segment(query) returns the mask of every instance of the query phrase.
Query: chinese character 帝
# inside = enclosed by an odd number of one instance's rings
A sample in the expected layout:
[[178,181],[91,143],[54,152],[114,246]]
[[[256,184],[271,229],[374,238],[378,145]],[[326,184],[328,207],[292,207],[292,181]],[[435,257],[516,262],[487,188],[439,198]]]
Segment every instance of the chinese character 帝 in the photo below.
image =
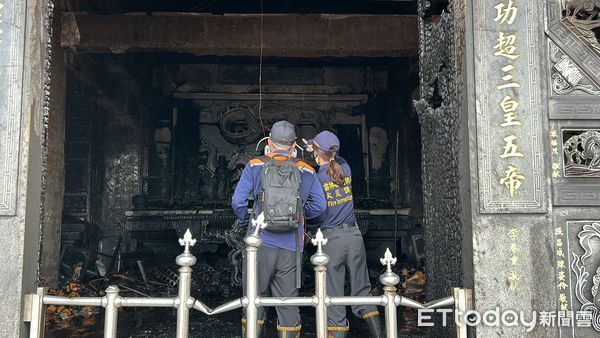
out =
[[505,172],[505,176],[500,179],[500,184],[503,184],[509,189],[511,197],[514,197],[516,191],[521,187],[522,183],[525,179],[525,176],[517,171],[517,167],[510,165],[508,169]]

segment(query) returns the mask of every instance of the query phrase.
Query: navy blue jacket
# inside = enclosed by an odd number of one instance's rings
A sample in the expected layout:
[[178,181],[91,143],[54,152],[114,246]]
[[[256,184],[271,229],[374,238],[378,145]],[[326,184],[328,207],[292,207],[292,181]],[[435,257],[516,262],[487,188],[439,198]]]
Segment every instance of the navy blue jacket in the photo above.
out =
[[[252,196],[257,200],[260,189],[261,168],[265,163],[259,158],[254,158],[248,162],[244,169],[239,182],[232,197],[232,207],[239,221],[240,225],[247,226],[249,221],[250,216],[248,212],[248,200]],[[304,216],[306,220],[310,220],[322,214],[326,208],[326,204],[323,191],[315,174],[314,169],[303,161],[297,161],[296,164],[301,170],[300,196],[304,206]],[[261,229],[260,236],[265,246],[280,248],[292,251],[296,251],[296,237],[294,232],[282,233],[273,233]],[[289,157],[291,153],[282,151],[276,151],[273,158],[284,157]],[[298,230],[301,237],[303,230],[303,224],[300,224]],[[255,213],[258,206],[255,202]]]
[[345,177],[344,184],[339,186],[330,180],[326,172],[330,164],[326,163],[320,166],[317,176],[320,182],[321,186],[325,193],[327,204],[327,210],[319,217],[309,222],[309,227],[317,226],[324,229],[333,227],[342,224],[354,224],[356,220],[353,203],[351,170],[346,160],[336,155],[336,162],[341,165]]

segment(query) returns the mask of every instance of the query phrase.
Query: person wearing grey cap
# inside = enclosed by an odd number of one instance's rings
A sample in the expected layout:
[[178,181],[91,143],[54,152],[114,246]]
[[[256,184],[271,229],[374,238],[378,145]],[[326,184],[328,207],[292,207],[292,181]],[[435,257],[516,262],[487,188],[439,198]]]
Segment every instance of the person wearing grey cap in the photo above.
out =
[[[298,295],[299,281],[299,262],[301,258],[299,254],[302,249],[304,220],[310,220],[322,214],[326,208],[324,193],[312,167],[302,161],[292,158],[292,153],[296,145],[295,127],[289,121],[279,121],[273,124],[267,143],[270,151],[267,155],[251,159],[244,169],[232,198],[232,207],[241,226],[248,226],[250,216],[247,211],[249,198],[254,197],[253,213],[254,217],[267,209],[266,216],[267,227],[259,233],[263,243],[258,250],[258,293],[264,297],[269,289],[274,297],[293,297]],[[295,306],[276,307],[278,322],[277,328],[279,337],[284,338],[299,337],[301,328],[299,308]],[[268,207],[269,195],[276,195],[275,200],[285,200],[291,196],[293,201],[285,205],[284,210],[292,210],[293,214],[287,219],[294,220],[291,231],[276,230],[279,223],[274,218],[269,221],[270,214],[278,214],[278,205]],[[283,182],[280,187],[266,186],[266,181],[271,182],[272,175],[282,175],[274,180]],[[265,317],[264,309],[259,307],[259,330],[261,330]],[[294,183],[298,186],[288,190]],[[289,175],[283,175],[287,169]],[[273,188],[273,192],[265,191]],[[274,167],[278,170],[268,170]],[[300,216],[295,209],[299,209]],[[283,221],[282,229],[286,225]],[[242,332],[244,336],[244,326]]]
[[[365,247],[361,233],[357,226],[353,203],[351,170],[346,160],[339,156],[340,142],[338,138],[333,132],[323,131],[307,142],[308,150],[312,152],[319,169],[317,176],[326,195],[327,209],[325,213],[307,223],[307,227],[319,227],[328,241],[323,250],[329,257],[326,273],[326,285],[328,296],[333,297],[340,297],[344,295],[345,276],[348,271],[351,296],[365,296],[370,295],[371,287],[367,268]],[[345,338],[350,328],[346,316],[346,306],[332,306],[327,310],[328,322],[328,337],[339,338]],[[377,338],[382,337],[381,323],[377,307],[370,305],[356,305],[351,307],[355,315],[364,319],[369,327],[371,336]]]

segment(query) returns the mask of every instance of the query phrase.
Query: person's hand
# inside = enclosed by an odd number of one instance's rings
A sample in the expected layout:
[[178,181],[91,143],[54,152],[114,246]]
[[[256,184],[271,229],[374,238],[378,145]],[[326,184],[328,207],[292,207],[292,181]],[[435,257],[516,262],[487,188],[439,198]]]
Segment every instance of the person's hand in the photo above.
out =
[[312,144],[308,144],[308,141],[306,139],[302,138],[302,140],[305,145],[305,149],[307,152],[311,152],[311,154],[314,150],[313,146]]

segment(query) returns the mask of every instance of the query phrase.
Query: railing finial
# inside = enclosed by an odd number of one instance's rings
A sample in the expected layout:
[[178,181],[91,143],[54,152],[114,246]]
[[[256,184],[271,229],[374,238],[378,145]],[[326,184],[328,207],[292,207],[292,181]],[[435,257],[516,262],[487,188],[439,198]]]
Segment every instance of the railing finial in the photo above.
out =
[[312,244],[316,246],[317,246],[317,253],[321,254],[322,252],[322,246],[327,244],[328,240],[328,239],[324,237],[320,229],[318,229],[317,234],[316,232],[315,238],[311,239]]
[[190,253],[189,248],[194,246],[196,243],[196,239],[193,239],[190,231],[188,227],[183,237],[179,239],[179,242],[180,246],[185,246],[184,253]]

